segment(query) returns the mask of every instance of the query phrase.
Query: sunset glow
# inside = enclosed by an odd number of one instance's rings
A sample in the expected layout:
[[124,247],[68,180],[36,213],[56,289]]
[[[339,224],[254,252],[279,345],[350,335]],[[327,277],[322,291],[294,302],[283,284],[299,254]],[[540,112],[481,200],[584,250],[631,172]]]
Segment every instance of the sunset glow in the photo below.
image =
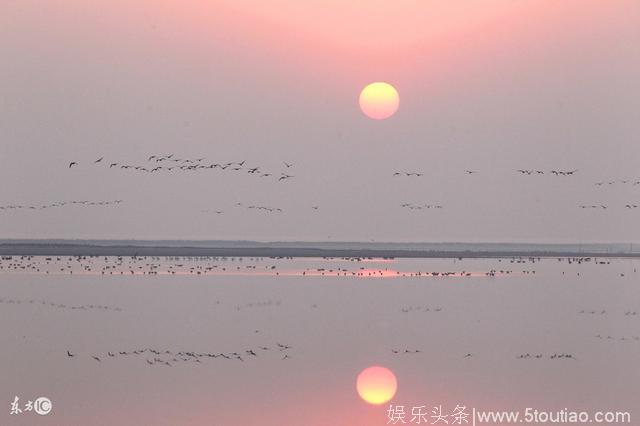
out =
[[36,424],[327,426],[533,424],[640,424],[640,171],[640,0],[158,0],[0,0],[0,182],[0,329],[1,425]]
[[398,109],[399,105],[399,95],[396,89],[390,84],[383,82],[376,82],[368,85],[363,89],[360,95],[359,100],[360,107],[364,114],[371,118],[379,120],[388,118],[394,115]]
[[392,399],[397,391],[397,379],[393,372],[384,367],[378,366],[373,366],[367,368],[360,373],[357,378],[357,391],[361,398],[368,403],[376,405],[385,403]]

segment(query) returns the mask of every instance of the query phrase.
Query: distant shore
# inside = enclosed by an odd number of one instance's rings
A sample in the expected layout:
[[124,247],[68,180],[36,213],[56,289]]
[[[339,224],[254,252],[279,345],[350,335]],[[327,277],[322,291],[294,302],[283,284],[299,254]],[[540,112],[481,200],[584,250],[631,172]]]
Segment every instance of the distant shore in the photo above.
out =
[[640,258],[640,251],[635,251],[633,244],[531,244],[509,243],[361,243],[275,242],[271,243],[244,241],[112,241],[105,240],[95,241],[67,240],[0,240],[0,255],[5,256],[152,256],[223,257],[320,257],[343,258],[501,258],[524,257],[601,257]]

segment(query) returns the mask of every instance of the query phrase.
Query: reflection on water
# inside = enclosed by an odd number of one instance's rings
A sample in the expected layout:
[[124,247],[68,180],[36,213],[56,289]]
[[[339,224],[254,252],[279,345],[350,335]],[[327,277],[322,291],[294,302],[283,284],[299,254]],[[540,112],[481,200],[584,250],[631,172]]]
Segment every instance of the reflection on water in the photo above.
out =
[[380,366],[371,366],[366,368],[358,374],[356,381],[356,386],[358,393],[363,400],[369,403],[378,405],[389,402],[393,397],[397,391],[397,379],[390,369]]
[[[404,408],[441,406],[444,413],[463,405],[480,409],[621,410],[640,416],[640,370],[637,365],[640,353],[640,295],[636,260],[596,259],[346,259],[55,257],[14,257],[0,259],[0,408],[0,424],[249,425],[385,425],[390,404]],[[375,365],[386,366],[397,376],[398,391],[388,405],[372,406],[358,396],[355,379],[364,368]],[[46,395],[53,403],[53,412],[45,417],[32,413],[10,415],[9,406],[17,395],[24,401]]]
[[[421,277],[452,277],[497,276],[515,273],[535,273],[535,270],[514,271],[514,265],[526,261],[519,259],[507,259],[501,269],[491,269],[482,271],[465,269],[461,259],[443,262],[432,259],[429,265],[418,259],[408,259],[348,258],[253,258],[231,257],[101,257],[78,256],[71,257],[5,256],[0,262],[0,272],[14,273],[56,275],[65,274],[74,275],[205,275],[308,276],[323,276],[380,278]],[[536,263],[541,258],[530,258],[525,262]],[[426,266],[435,266],[440,269],[420,269]]]

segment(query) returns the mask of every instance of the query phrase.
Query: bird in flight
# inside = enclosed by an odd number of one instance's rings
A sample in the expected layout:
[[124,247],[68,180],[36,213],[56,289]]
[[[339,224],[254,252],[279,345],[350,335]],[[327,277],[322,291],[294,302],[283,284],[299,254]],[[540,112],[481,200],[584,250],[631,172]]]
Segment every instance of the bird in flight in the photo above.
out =
[[576,170],[567,171],[553,170],[551,170],[551,173],[557,176],[561,176],[559,175],[565,176],[572,175],[578,171],[578,169],[574,169]]
[[69,168],[71,168],[75,165],[77,165],[77,162],[72,162],[70,163],[69,164]]
[[104,158],[105,157],[102,157],[98,159],[93,163],[100,163]]
[[293,166],[293,164],[292,163],[288,163],[283,161],[283,164],[287,167],[285,168],[289,168]]

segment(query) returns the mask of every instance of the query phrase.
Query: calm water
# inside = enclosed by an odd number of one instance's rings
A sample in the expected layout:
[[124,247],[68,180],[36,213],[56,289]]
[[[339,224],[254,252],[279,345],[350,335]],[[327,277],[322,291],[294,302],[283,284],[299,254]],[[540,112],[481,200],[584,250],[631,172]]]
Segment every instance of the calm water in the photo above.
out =
[[[416,259],[122,258],[14,257],[0,261],[0,425],[385,425],[389,405],[404,406],[410,425],[412,406],[442,406],[443,413],[450,413],[458,405],[481,410],[523,410],[528,407],[543,410],[630,411],[633,425],[640,423],[640,284],[637,260],[593,259],[581,262],[564,259]],[[398,392],[390,403],[373,407],[360,400],[355,388],[356,374],[370,365],[382,365],[392,370],[398,378]],[[26,402],[45,395],[53,402],[53,412],[43,417],[32,412],[10,415],[11,404],[18,395],[21,410]]]

